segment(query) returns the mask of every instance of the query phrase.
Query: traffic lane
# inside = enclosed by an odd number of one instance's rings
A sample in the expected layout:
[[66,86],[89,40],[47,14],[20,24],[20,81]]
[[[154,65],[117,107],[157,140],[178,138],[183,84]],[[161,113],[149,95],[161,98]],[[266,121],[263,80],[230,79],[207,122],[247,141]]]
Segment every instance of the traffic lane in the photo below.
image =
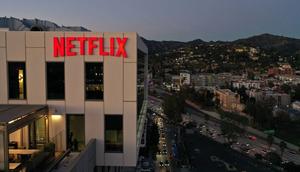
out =
[[[262,155],[263,150],[266,150],[266,145],[267,145],[266,141],[263,140],[259,138],[258,137],[256,141],[252,141],[247,138],[240,138],[238,141],[242,144],[251,144],[252,149],[249,154],[253,156],[256,154],[254,153],[261,153]],[[204,114],[191,110],[194,112],[192,113],[197,113],[197,115],[193,114],[191,115],[194,120],[198,123],[206,123],[206,128],[210,128],[210,130],[212,129],[216,131],[216,133],[220,133],[221,132],[220,129],[219,121],[211,121],[211,119],[208,121],[207,122],[204,118]],[[289,153],[289,150],[286,150],[283,155],[283,159],[286,160],[292,161],[298,163],[300,162],[300,156],[296,154]],[[224,138],[216,136],[214,139],[219,141],[220,142],[224,142]],[[155,107],[160,107],[160,102],[156,101],[152,101]],[[277,153],[280,153],[280,148],[276,145],[272,146],[277,148],[276,149]],[[206,130],[201,133],[206,134],[207,134]]]
[[[164,164],[164,167],[161,167],[160,170],[167,171],[171,171],[172,163],[170,160],[169,156],[170,150],[169,134],[168,129],[168,124],[165,123],[165,120],[162,120],[161,125],[159,127],[160,137],[160,141],[159,146],[162,153],[165,149],[167,151],[166,154],[162,154],[161,156],[161,160]],[[170,162],[169,163],[169,166],[165,166],[166,161]]]
[[169,167],[173,170],[171,171],[175,171],[177,167],[176,165],[176,161],[173,156],[173,148],[172,150],[173,140],[174,142],[176,138],[175,137],[176,130],[175,130],[173,125],[168,124],[167,127],[168,125],[167,136],[167,142],[168,142],[167,144],[169,156],[170,161],[171,165],[170,163],[171,166]]
[[[198,134],[186,134],[185,137],[186,144],[188,145],[187,148],[191,161],[192,165],[196,167],[196,169],[201,169],[201,171],[205,171],[209,172],[213,171],[218,172],[224,172],[228,170],[223,166],[219,167],[217,163],[212,162],[210,158],[212,156],[216,156],[228,163],[234,165],[237,169],[241,170],[245,170],[248,172],[270,172],[272,171],[263,165],[256,162],[252,159],[227,147],[220,143],[216,142]],[[193,170],[196,171],[198,170]]]
[[[156,119],[159,131],[159,138],[158,151],[156,155],[156,160],[155,164],[156,168],[156,171],[163,171],[161,172],[170,171],[168,168],[169,167],[165,167],[165,163],[168,159],[169,162],[167,155],[165,155],[162,153],[165,148],[166,150],[165,142],[166,144],[165,132],[165,128],[166,124],[165,124],[163,119],[161,117],[157,116],[155,117]],[[164,164],[160,164],[161,161]]]
[[[251,144],[252,148],[258,149],[256,151],[252,151],[254,155],[250,154],[253,156],[256,154],[254,153],[258,153],[262,154],[263,150],[268,150],[268,143],[264,140],[258,137],[257,138],[255,141],[248,139],[250,138],[245,137],[241,137],[237,140],[242,144]],[[283,158],[285,160],[291,161],[297,164],[300,164],[300,155],[296,153],[290,153],[291,150],[287,149],[284,151]],[[219,121],[208,121],[206,124],[206,126],[215,130],[218,132],[222,132],[220,130],[220,126]],[[198,115],[192,114],[191,113],[191,118],[196,121],[195,122],[199,123],[203,123],[202,124],[206,122],[204,118]],[[276,152],[280,154],[280,148],[278,145],[274,144],[271,146],[276,149]],[[215,138],[218,140],[222,142],[222,139]],[[205,130],[201,133],[206,134]]]
[[[244,137],[242,137],[237,140],[241,143],[247,143],[251,145],[251,147],[255,148],[254,154],[255,156],[255,153],[264,154],[263,152],[269,151],[269,147],[267,142],[265,140],[258,138],[254,141],[249,139],[250,138]],[[283,160],[293,161],[294,163],[299,164],[300,164],[300,155],[298,154],[294,154],[289,152],[292,150],[286,149],[285,150],[283,154]],[[281,154],[281,151],[279,146],[275,144],[274,143],[271,147],[271,150],[274,151],[274,148],[276,153]]]
[[166,156],[170,164],[170,165],[167,169],[170,171],[175,171],[173,170],[175,166],[173,165],[175,165],[173,159],[170,158],[170,154],[172,153],[172,139],[173,141],[172,135],[172,131],[173,131],[170,125],[165,123],[165,141],[166,145],[165,149],[167,150],[167,154]]

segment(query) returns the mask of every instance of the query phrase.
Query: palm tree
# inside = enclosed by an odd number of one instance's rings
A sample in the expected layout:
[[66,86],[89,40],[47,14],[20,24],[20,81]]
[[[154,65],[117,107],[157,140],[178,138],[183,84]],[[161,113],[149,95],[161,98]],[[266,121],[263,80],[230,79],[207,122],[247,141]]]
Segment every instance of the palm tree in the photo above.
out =
[[206,136],[208,134],[209,130],[208,125],[209,115],[205,113],[204,116],[206,128]]
[[282,158],[284,151],[287,147],[287,144],[283,141],[281,141],[279,145],[281,152],[281,158]]
[[267,142],[270,150],[271,145],[272,146],[274,139],[272,135],[270,133],[267,138]]

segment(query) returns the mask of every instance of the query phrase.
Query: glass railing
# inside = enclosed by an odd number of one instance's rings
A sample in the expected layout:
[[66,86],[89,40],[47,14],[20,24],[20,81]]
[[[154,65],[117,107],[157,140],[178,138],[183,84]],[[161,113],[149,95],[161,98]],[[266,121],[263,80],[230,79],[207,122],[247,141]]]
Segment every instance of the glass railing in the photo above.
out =
[[144,129],[145,119],[146,121],[147,107],[148,102],[149,101],[145,100],[144,99],[142,107],[139,113],[137,123],[137,150],[139,150],[139,148],[141,141],[142,136]]
[[56,150],[57,151],[64,151],[63,143],[64,143],[65,134],[65,130],[60,131],[57,135],[56,135],[50,139],[50,142],[53,142],[55,144]]

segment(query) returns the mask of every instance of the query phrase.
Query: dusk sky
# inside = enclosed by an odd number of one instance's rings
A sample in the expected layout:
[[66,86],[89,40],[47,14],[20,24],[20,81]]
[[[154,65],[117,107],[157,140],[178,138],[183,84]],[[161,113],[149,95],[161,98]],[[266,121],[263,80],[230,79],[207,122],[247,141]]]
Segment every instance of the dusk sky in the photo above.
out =
[[142,36],[148,39],[161,40],[171,40],[186,41],[200,38],[207,41],[214,40],[233,40],[263,33],[268,33],[298,38],[300,38],[300,0],[1,0],[0,11],[0,16],[23,18],[36,18],[53,21],[59,25],[83,26],[94,31],[136,31]]

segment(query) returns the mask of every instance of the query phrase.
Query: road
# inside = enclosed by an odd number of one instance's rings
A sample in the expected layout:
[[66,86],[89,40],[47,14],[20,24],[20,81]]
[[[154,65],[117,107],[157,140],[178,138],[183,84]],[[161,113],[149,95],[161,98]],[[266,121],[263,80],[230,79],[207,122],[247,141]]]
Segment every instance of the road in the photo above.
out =
[[171,163],[170,155],[171,151],[170,145],[168,132],[167,125],[164,119],[157,115],[156,117],[155,115],[155,120],[158,126],[159,130],[159,143],[158,148],[159,150],[156,155],[155,168],[156,170],[154,171],[159,171],[163,172],[172,171],[171,168],[172,164]]
[[265,166],[258,163],[254,160],[245,155],[241,154],[238,152],[233,150],[229,147],[210,139],[197,133],[193,134],[186,134],[184,138],[186,143],[192,167],[191,171],[196,172],[200,171],[205,172],[226,172],[231,170],[234,171],[260,172],[271,172],[271,170]]
[[[230,148],[225,146],[220,143],[224,142],[224,138],[218,137],[214,137],[215,141],[203,135],[209,135],[204,129],[201,136],[200,130],[195,134],[187,134],[183,140],[185,140],[187,145],[187,149],[190,158],[191,164],[194,168],[193,168],[188,171],[200,171],[198,170],[211,172],[212,171],[219,172],[227,171],[231,168],[235,168],[240,171],[244,170],[252,172],[267,172],[272,171],[261,164],[260,164],[253,159]],[[164,130],[163,137],[160,134],[160,142],[159,146],[160,150],[167,149],[168,154],[172,151],[172,143],[175,139],[174,135],[176,128],[166,124],[162,119],[161,125],[159,123],[159,128]],[[170,159],[169,155],[164,155],[158,154],[157,159],[155,166],[156,171],[163,171],[161,172],[170,171],[175,172],[180,171],[174,159]],[[150,98],[149,108],[150,108],[163,115],[161,107],[161,101],[158,101],[154,98]],[[216,121],[207,121],[206,126],[210,131],[214,131],[214,135],[220,134],[219,125]],[[198,123],[205,123],[204,118],[200,116],[202,115],[191,113],[191,118]],[[160,167],[160,161],[165,162],[167,159],[170,163],[170,167]],[[212,161],[211,158],[213,156],[217,157],[218,161]],[[166,147],[162,145],[166,143]]]
[[[257,137],[255,141],[254,140],[250,140],[248,137],[244,136],[243,137],[239,137],[237,141],[239,145],[235,144],[234,143],[233,148],[237,150],[242,151],[239,146],[242,145],[249,144],[249,149],[251,150],[247,152],[250,156],[254,157],[256,153],[258,153],[264,155],[269,149],[268,143],[264,140],[258,137]],[[208,130],[213,130],[216,136],[213,138],[219,142],[224,143],[225,139],[221,136],[217,135],[221,133],[220,126],[220,124],[218,120],[211,120],[206,123],[207,127],[205,127],[210,129]],[[300,154],[288,149],[286,149],[283,154],[282,160],[287,161],[292,161],[297,164],[300,164]],[[190,115],[191,120],[195,121],[199,124],[205,124],[204,114],[201,113],[190,108],[186,108]],[[281,153],[280,149],[278,145],[273,144],[271,148],[272,151],[276,151],[279,155]],[[206,134],[204,131],[201,133]]]

